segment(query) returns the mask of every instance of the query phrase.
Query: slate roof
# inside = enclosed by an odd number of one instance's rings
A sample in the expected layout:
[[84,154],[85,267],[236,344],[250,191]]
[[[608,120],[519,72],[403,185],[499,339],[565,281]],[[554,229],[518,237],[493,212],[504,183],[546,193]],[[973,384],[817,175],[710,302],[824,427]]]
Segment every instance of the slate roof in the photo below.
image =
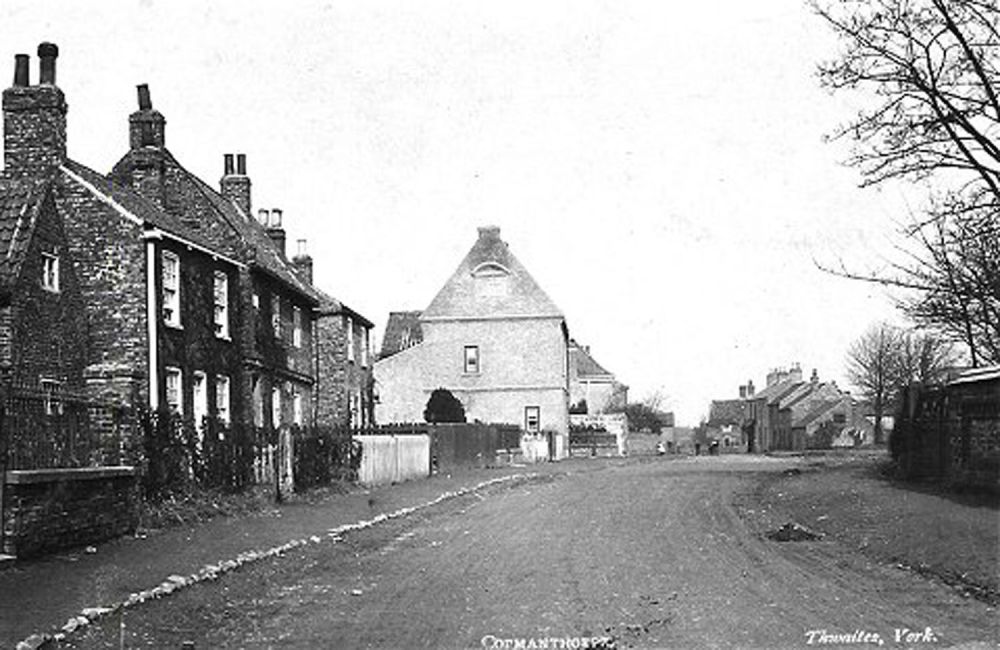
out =
[[715,400],[711,401],[709,416],[707,424],[710,426],[716,426],[732,424],[741,424],[747,420],[748,401],[740,399],[731,399],[727,400]]
[[792,423],[792,427],[805,427],[821,417],[828,412],[842,403],[846,397],[838,399],[828,399],[821,402],[815,406],[801,417]]
[[[458,318],[563,317],[560,310],[510,251],[507,243],[500,239],[498,227],[479,228],[479,237],[457,269],[422,314],[422,320]],[[500,291],[485,291],[489,287]]]
[[[103,195],[112,200],[134,216],[145,222],[172,234],[182,237],[194,243],[207,248],[218,248],[201,231],[185,223],[179,216],[166,212],[140,195],[130,187],[72,160],[67,160],[64,164],[65,168],[83,180]],[[65,175],[66,182],[75,183],[74,179]]]
[[593,357],[585,347],[581,346],[575,341],[571,340],[570,346],[571,361],[575,364],[578,377],[613,377],[613,374],[601,366]]
[[0,175],[0,287],[8,290],[16,279],[28,248],[40,208],[51,187],[51,177],[35,178],[13,178]]
[[421,311],[397,311],[390,313],[383,337],[382,346],[378,358],[386,358],[422,341],[423,337],[420,323]]
[[[315,305],[319,305],[323,299],[319,292],[300,278],[293,265],[282,256],[263,226],[251,215],[246,215],[232,202],[188,170],[165,147],[158,150],[169,172],[168,188],[171,196],[202,197],[213,212],[212,217],[229,226],[239,238],[231,240],[206,232],[201,239],[212,238],[215,250],[220,248],[228,254],[241,257],[249,257],[250,265],[263,271],[307,297]],[[198,213],[196,204],[192,201],[172,201],[168,198],[169,211],[177,215],[179,221],[197,222],[205,219],[205,215]],[[115,166],[112,177],[123,175],[133,162],[132,158],[145,153],[133,151],[128,152]]]

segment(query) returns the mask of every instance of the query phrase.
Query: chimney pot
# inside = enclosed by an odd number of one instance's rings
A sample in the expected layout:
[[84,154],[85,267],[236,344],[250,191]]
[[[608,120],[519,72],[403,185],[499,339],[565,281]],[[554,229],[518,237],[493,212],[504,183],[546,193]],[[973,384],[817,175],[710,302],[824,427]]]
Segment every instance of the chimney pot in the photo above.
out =
[[13,86],[26,87],[30,84],[29,79],[29,55],[25,54],[15,54],[15,72]]
[[258,214],[258,219],[261,225],[267,227],[269,224],[269,211],[266,209],[259,209]]
[[151,110],[152,106],[150,93],[148,85],[146,83],[137,85],[138,99],[139,110]]
[[43,42],[38,47],[37,53],[40,59],[40,84],[56,85],[56,59],[58,56],[58,48],[55,44],[47,42]]
[[308,255],[307,250],[307,239],[297,239],[297,253],[296,255],[300,257]]
[[234,158],[233,154],[224,154],[224,175],[227,176],[232,175],[234,171]]
[[246,175],[246,154],[237,154],[236,157],[237,174],[242,175]]
[[271,211],[271,215],[270,228],[282,228],[282,217],[283,211],[278,208],[273,208]]
[[479,238],[485,238],[492,237],[499,238],[500,228],[497,226],[484,226],[478,228]]

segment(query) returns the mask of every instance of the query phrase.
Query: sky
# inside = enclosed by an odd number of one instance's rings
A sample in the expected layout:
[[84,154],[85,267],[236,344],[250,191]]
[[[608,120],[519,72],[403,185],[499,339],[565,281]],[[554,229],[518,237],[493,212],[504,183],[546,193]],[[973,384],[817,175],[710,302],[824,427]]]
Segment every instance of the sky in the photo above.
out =
[[831,95],[818,84],[815,64],[836,54],[838,44],[802,0],[671,2],[566,1],[270,2],[103,1],[99,4],[6,0],[0,6],[0,75],[13,79],[14,53],[32,54],[31,83],[37,83],[36,45],[47,40],[60,46],[56,80],[67,96],[69,157],[105,174],[127,150],[128,116],[137,106],[135,86],[147,82],[155,108],[166,116],[166,146],[190,170],[217,187],[225,153],[246,153],[255,208],[283,208],[290,250],[303,237],[315,262],[315,283],[373,321],[379,342],[390,310],[425,309],[476,240],[478,226],[496,225],[514,253],[565,314],[571,335],[630,388],[630,400],[661,394],[680,424],[696,425],[714,399],[734,398],[747,379],[762,387],[768,370],[797,363],[849,389],[843,370],[846,349],[873,321],[899,319],[884,288],[826,274],[818,265],[879,268],[891,254],[895,233],[920,194],[902,186],[860,190],[858,172],[843,165],[848,145],[823,139],[865,102],[863,95]]

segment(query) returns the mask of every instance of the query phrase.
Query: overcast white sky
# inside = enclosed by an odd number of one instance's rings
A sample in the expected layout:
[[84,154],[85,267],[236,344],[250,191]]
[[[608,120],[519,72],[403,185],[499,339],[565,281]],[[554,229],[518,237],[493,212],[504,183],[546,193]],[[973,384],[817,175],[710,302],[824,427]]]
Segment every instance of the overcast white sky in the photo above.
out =
[[566,315],[571,333],[640,398],[662,390],[681,423],[696,424],[713,398],[736,397],[738,385],[751,378],[760,387],[769,368],[796,362],[842,384],[844,349],[873,321],[893,314],[880,288],[838,279],[818,271],[813,259],[869,265],[888,253],[893,229],[907,206],[899,190],[859,190],[857,172],[840,166],[847,149],[821,139],[856,109],[849,97],[831,97],[816,83],[815,62],[836,52],[836,44],[801,0],[689,2],[443,2],[211,2],[146,1],[88,3],[4,0],[0,8],[0,80],[11,83],[14,53],[32,54],[32,84],[37,80],[36,46],[47,39],[61,47],[56,80],[67,95],[70,157],[105,173],[127,148],[127,117],[136,107],[136,84],[149,83],[154,106],[167,117],[167,146],[190,170],[217,185],[224,152],[247,153],[255,208],[283,207],[290,246],[304,236],[315,259],[317,284],[376,322],[379,341],[389,310],[424,309],[475,241],[477,226],[492,224]]

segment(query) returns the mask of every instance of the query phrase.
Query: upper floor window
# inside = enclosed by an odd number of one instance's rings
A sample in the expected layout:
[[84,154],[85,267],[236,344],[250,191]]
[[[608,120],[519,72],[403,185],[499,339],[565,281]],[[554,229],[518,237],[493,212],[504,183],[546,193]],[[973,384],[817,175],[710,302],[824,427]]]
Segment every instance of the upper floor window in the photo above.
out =
[[180,368],[168,367],[165,370],[166,403],[170,411],[179,414],[183,414],[182,389],[182,378]]
[[215,335],[222,338],[229,338],[228,299],[228,278],[227,274],[221,271],[216,271],[214,275],[214,286],[213,290],[214,300],[214,327]]
[[465,346],[464,351],[464,373],[471,374],[479,373],[480,369],[479,356],[479,346]]
[[346,334],[347,348],[347,359],[351,362],[355,361],[354,325],[353,320],[348,316],[346,319],[346,328],[347,336]]
[[369,356],[369,330],[363,327],[362,331],[361,354],[361,363],[363,367],[367,367]]
[[161,259],[162,269],[162,311],[165,324],[180,326],[180,293],[179,289],[180,283],[180,262],[177,255],[169,251],[163,251]]
[[292,311],[293,330],[292,334],[293,336],[293,345],[299,348],[302,344],[302,316],[301,309],[297,306],[293,306]]
[[216,376],[215,404],[216,408],[216,418],[225,424],[229,424],[230,420],[230,380],[228,376]]
[[271,321],[273,334],[275,338],[281,338],[282,333],[281,312],[281,300],[279,295],[273,294],[271,302]]
[[42,253],[42,285],[44,289],[55,292],[59,292],[59,256],[47,253]]

